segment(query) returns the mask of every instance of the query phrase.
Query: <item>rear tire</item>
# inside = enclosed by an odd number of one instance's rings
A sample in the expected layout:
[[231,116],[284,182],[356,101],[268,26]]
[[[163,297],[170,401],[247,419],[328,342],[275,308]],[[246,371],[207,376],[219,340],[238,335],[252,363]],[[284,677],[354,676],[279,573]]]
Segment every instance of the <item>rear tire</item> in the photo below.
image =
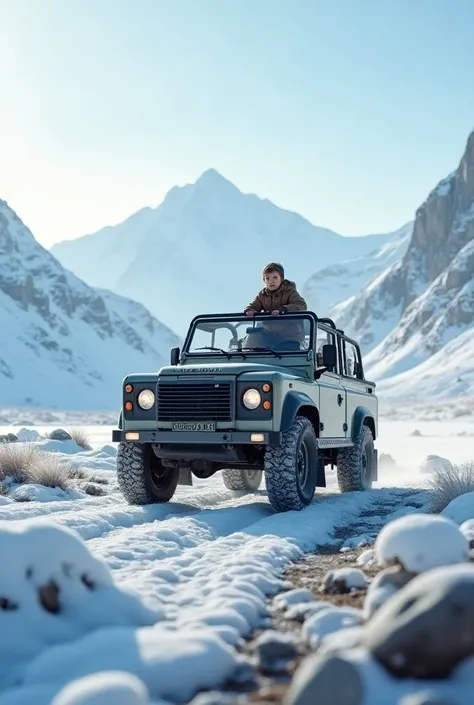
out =
[[232,491],[246,491],[250,492],[258,490],[262,481],[262,471],[258,470],[232,469],[222,470],[222,476],[225,487]]
[[358,434],[352,447],[339,449],[337,456],[337,475],[338,485],[341,492],[362,491],[371,489],[373,480],[374,446],[374,441],[371,429],[363,424]]
[[177,469],[164,467],[154,452],[151,444],[143,444],[122,442],[118,444],[117,457],[117,479],[119,488],[129,504],[136,505],[145,505],[155,503],[163,503],[169,501],[173,496],[178,484],[179,473]]
[[266,450],[264,470],[266,486],[270,503],[276,511],[281,512],[294,510],[299,511],[311,504],[316,489],[319,452],[316,435],[311,421],[305,417],[296,417],[290,429],[283,434],[282,443],[278,446],[268,446]]

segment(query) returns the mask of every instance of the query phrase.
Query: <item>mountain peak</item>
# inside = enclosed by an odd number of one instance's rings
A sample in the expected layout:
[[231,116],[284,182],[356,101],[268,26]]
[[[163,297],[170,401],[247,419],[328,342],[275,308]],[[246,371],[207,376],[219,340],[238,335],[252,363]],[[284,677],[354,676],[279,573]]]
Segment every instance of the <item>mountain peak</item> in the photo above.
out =
[[194,188],[201,190],[202,189],[214,191],[225,189],[227,190],[238,191],[238,189],[231,181],[226,178],[215,169],[213,168],[209,168],[201,174],[201,176],[193,183]]

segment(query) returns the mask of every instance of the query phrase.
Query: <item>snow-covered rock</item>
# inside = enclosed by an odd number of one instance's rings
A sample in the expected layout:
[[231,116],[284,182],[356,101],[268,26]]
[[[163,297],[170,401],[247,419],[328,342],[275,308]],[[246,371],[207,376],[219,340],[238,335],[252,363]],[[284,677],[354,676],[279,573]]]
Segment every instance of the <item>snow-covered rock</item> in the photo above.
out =
[[282,610],[294,605],[311,602],[314,601],[314,595],[312,591],[306,588],[294,588],[280,594],[275,597],[274,603],[275,609]]
[[399,564],[406,571],[417,574],[441,566],[462,563],[469,559],[469,548],[468,541],[453,521],[445,517],[418,513],[404,516],[394,520],[385,525],[379,534],[375,543],[375,549],[378,565],[386,567]]
[[362,590],[366,588],[367,584],[366,577],[362,570],[355,568],[345,567],[347,568],[340,568],[330,572],[325,576],[323,584],[324,592],[338,594],[348,593],[354,590]]
[[[179,333],[184,333],[190,319],[198,313],[240,311],[262,286],[260,270],[268,260],[282,260],[287,277],[297,282],[300,289],[316,269],[359,257],[365,257],[363,268],[367,269],[369,252],[382,260],[390,256],[382,248],[392,246],[395,234],[345,237],[327,229],[316,227],[299,215],[279,208],[269,201],[252,194],[245,194],[212,168],[207,171],[193,184],[173,188],[157,208],[144,208],[120,224],[72,241],[68,240],[55,245],[51,251],[66,267],[92,286],[103,287],[141,302],[156,316]],[[230,286],[228,276],[229,264],[236,262],[236,253],[251,253],[244,266],[239,266],[239,286]]]
[[437,455],[433,455],[429,454],[425,459],[419,466],[419,472],[423,474],[434,474],[440,472],[448,471],[454,469],[450,460]]
[[306,619],[302,628],[302,634],[308,642],[313,648],[317,647],[325,636],[342,629],[360,625],[363,621],[363,612],[358,609],[350,607],[338,607],[333,605],[325,609],[320,610],[315,614]]
[[102,672],[72,681],[53,699],[51,705],[148,705],[150,701],[146,686],[140,679],[129,673],[117,671]]
[[[62,409],[104,409],[119,408],[122,397],[121,388],[123,377],[131,371],[155,370],[168,363],[170,347],[179,344],[179,340],[171,330],[157,321],[142,305],[112,293],[93,289],[67,270],[35,240],[31,232],[7,204],[0,200],[0,325],[9,335],[3,337],[0,352],[0,377],[1,401],[3,405],[58,407]],[[101,260],[100,269],[108,270],[111,263]]]
[[448,504],[442,512],[443,516],[454,521],[457,525],[462,525],[470,520],[474,520],[474,492],[468,492],[457,497]]
[[57,643],[59,652],[65,645],[94,630],[114,626],[136,627],[153,624],[161,618],[161,613],[147,608],[134,594],[122,591],[116,586],[106,565],[92,555],[81,539],[69,528],[32,520],[28,522],[2,522],[0,529],[0,564],[4,567],[0,574],[0,597],[3,605],[0,611],[0,688],[13,684],[31,661]]

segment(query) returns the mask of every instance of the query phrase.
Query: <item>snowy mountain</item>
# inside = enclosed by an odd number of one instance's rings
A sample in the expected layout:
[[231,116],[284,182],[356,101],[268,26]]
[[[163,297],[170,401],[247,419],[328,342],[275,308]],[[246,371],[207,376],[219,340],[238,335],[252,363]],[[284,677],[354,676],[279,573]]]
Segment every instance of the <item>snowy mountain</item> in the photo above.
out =
[[387,380],[378,387],[386,397],[396,398],[410,393],[418,398],[424,395],[448,397],[474,392],[474,339],[472,332],[474,321],[474,131],[468,139],[465,151],[457,169],[437,185],[417,211],[410,244],[401,260],[387,269],[355,296],[336,307],[337,323],[360,338],[369,352],[366,358],[366,367],[370,376],[376,380]]
[[69,272],[47,251],[40,246],[31,233],[5,201],[0,201],[0,323],[3,333],[0,349],[0,402],[1,406],[24,405],[55,407],[66,409],[110,409],[120,406],[122,378],[132,370],[155,370],[169,360],[169,348],[179,342],[172,331],[157,321],[142,305],[107,291],[93,289]]
[[330,266],[316,272],[305,284],[302,292],[308,303],[309,308],[324,315],[334,316],[338,318],[340,304],[348,305],[349,301],[353,301],[358,292],[389,267],[398,262],[404,255],[409,244],[413,229],[413,221],[394,232],[384,244],[365,254]]
[[345,237],[327,229],[316,227],[300,216],[250,194],[244,194],[212,168],[203,174],[195,183],[171,189],[160,206],[141,210],[122,223],[72,241],[63,241],[52,248],[53,254],[68,268],[91,285],[104,287],[141,302],[160,319],[182,334],[191,318],[201,312],[227,312],[240,311],[262,286],[260,271],[267,261],[276,260],[284,262],[287,276],[301,286],[317,269],[366,255],[392,243],[392,234],[360,237]]

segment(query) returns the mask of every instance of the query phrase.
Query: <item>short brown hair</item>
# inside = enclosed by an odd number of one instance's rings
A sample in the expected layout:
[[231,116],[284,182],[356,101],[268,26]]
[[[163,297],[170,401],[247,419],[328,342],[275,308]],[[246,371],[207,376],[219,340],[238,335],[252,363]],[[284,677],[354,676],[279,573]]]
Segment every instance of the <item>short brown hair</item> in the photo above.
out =
[[262,278],[264,278],[266,274],[272,273],[275,272],[279,274],[282,278],[283,280],[284,276],[284,270],[283,265],[277,262],[271,262],[266,265],[265,266],[262,271]]

